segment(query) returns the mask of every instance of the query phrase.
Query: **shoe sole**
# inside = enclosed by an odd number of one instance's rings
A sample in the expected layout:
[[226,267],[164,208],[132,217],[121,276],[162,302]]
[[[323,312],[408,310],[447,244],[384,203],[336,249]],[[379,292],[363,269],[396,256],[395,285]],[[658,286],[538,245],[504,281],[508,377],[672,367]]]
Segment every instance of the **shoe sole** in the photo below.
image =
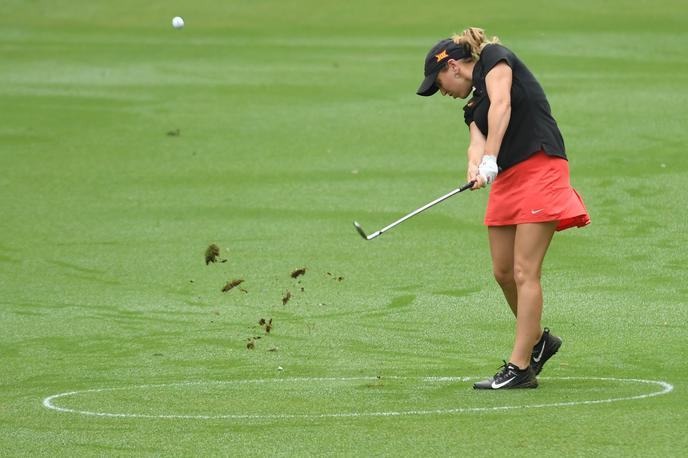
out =
[[538,383],[537,382],[533,382],[533,383],[519,385],[506,388],[493,389],[491,388],[478,388],[474,386],[474,390],[483,391],[498,391],[502,390],[519,389],[534,389],[538,387]]
[[485,388],[473,386],[474,389],[476,390],[495,391],[513,389],[533,389],[538,387],[538,382],[536,378],[534,380],[513,386],[495,389],[489,387],[485,387]]
[[534,378],[530,381],[527,381],[512,387],[507,388],[509,389],[530,389],[537,388],[538,386],[538,382],[536,378]]

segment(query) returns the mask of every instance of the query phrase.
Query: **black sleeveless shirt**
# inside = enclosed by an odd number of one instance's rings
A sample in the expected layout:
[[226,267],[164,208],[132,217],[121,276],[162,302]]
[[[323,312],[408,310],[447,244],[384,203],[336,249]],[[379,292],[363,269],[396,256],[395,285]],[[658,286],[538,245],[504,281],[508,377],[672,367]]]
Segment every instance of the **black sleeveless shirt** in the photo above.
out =
[[551,109],[541,86],[527,67],[513,52],[500,44],[491,44],[484,47],[478,60],[475,65],[472,76],[474,89],[473,96],[464,108],[465,123],[470,126],[471,122],[475,122],[479,130],[487,137],[488,133],[488,112],[490,105],[485,82],[486,75],[500,62],[504,61],[512,70],[511,105],[511,114],[509,123],[501,144],[497,164],[503,170],[527,159],[535,153],[543,149],[548,155],[566,158],[564,142],[555,120],[551,113]]

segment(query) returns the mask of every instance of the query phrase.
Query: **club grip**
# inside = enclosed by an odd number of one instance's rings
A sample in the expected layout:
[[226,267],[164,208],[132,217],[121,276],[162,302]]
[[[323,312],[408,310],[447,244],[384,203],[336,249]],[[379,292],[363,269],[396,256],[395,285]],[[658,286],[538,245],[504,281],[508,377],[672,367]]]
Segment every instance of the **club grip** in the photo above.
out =
[[464,191],[473,187],[473,185],[477,182],[474,180],[467,183],[461,187],[459,192],[460,192]]

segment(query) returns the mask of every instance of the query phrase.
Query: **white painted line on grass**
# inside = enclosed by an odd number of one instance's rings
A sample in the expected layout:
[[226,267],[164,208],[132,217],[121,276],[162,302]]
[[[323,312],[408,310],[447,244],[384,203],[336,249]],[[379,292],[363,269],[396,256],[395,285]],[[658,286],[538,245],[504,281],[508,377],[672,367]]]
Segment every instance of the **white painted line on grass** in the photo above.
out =
[[198,381],[158,384],[149,384],[110,388],[100,388],[60,393],[46,397],[42,403],[44,407],[52,410],[89,416],[115,418],[168,419],[225,420],[261,420],[306,419],[407,416],[416,415],[439,415],[472,412],[491,412],[511,410],[553,407],[568,407],[582,405],[606,404],[623,401],[638,400],[663,395],[672,391],[674,387],[666,381],[607,377],[541,377],[541,380],[598,381],[655,385],[662,389],[649,393],[615,398],[562,402],[484,407],[463,407],[444,409],[371,412],[341,412],[310,414],[237,414],[206,415],[160,414],[118,413],[89,411],[57,406],[54,401],[61,398],[74,397],[81,394],[140,389],[203,385],[223,385],[306,382],[338,382],[418,379],[422,382],[466,382],[477,377],[450,376],[420,377],[385,376],[381,378],[375,377],[354,377],[332,378],[320,377],[310,378],[306,377],[244,380],[212,381]]

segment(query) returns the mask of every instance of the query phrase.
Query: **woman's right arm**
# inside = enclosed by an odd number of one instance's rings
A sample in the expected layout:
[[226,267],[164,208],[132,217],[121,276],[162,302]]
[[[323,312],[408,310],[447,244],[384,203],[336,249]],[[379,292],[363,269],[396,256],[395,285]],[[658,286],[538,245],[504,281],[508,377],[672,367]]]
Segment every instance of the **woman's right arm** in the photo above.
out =
[[470,140],[467,152],[468,163],[467,172],[467,181],[477,181],[473,188],[473,189],[477,189],[483,186],[482,179],[477,171],[485,152],[486,139],[475,123],[476,122],[471,122],[469,126]]

